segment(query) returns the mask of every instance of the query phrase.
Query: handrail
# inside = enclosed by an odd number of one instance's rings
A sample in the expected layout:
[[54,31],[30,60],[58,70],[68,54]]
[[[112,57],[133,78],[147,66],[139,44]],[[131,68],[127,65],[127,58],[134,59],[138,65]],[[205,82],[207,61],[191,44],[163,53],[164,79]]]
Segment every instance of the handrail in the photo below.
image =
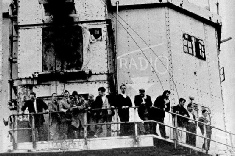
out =
[[[179,116],[183,118],[184,118],[200,123],[204,125],[209,126],[215,129],[217,129],[223,132],[230,134],[230,136],[235,134],[225,131],[210,125],[208,125],[203,122],[201,122],[197,120],[191,119],[189,118],[173,112],[170,111],[166,113],[168,113],[171,114],[173,118],[177,118]],[[168,125],[157,121],[152,120],[138,121],[135,120],[131,122],[128,123],[133,123],[135,124],[135,138],[138,137],[137,130],[137,123],[154,122],[159,124],[164,125],[173,129],[178,129],[177,125],[173,126]],[[62,113],[66,113],[62,111],[46,111],[48,112],[34,113],[29,113],[13,114],[8,117],[11,118],[9,117],[21,116],[30,115],[33,117],[34,115],[45,114]],[[199,135],[196,134],[186,130],[179,130],[190,134],[192,134],[201,138],[203,138],[207,140],[210,140],[219,144],[224,145],[227,147],[234,148],[232,144],[231,145],[214,140],[205,136]],[[116,124],[127,123],[129,122],[111,122],[99,123],[91,124],[86,122],[84,125],[85,126],[84,131],[88,127],[86,126],[95,125],[99,125]],[[102,108],[91,109],[85,108],[80,110],[86,113],[89,111],[109,110],[112,109],[120,109],[116,107],[116,108],[113,107],[111,108],[106,109]],[[28,128],[15,128],[13,125],[13,129],[9,130],[9,132],[13,132],[20,130],[32,129],[32,132],[36,130],[35,129],[34,127]],[[34,137],[33,135],[33,145],[35,148],[36,144],[35,135]],[[137,111],[138,107],[130,107],[128,108],[133,108]],[[87,136],[86,132],[83,133],[85,134],[84,136],[85,140]],[[160,108],[156,107],[152,106],[152,108],[158,109]],[[159,109],[163,111],[165,110]],[[49,120],[50,122],[50,117]],[[136,112],[135,110],[134,112]],[[136,113],[135,115],[137,115]],[[15,120],[14,121],[15,123]]]
[[197,123],[195,122],[200,123],[207,126],[211,126],[210,127],[224,132],[227,133],[234,135],[235,135],[235,133],[232,133],[221,129],[211,125],[208,125],[203,122],[197,120],[191,119],[185,116],[183,116],[179,114],[169,111],[165,111],[157,107],[152,106],[152,108],[155,108],[163,111],[170,114],[178,116],[184,118],[188,119],[192,121],[196,121],[194,122]]
[[[158,109],[167,113],[181,117],[195,122],[196,123],[200,123],[207,126],[211,126],[210,127],[224,132],[235,136],[235,133],[229,132],[224,130],[211,125],[210,123],[210,125],[206,124],[203,122],[196,120],[188,118],[190,117],[183,116],[179,114],[169,111],[166,111],[154,106],[151,106],[151,108],[153,108]],[[66,113],[62,111],[48,111],[48,112],[32,113],[25,113],[13,114],[8,117],[15,116],[31,115],[47,114],[52,113]],[[91,109],[85,108],[80,110],[83,111],[93,111],[104,110],[117,109],[121,109],[117,107],[113,107],[113,106],[110,108],[99,108]],[[128,107],[131,108],[137,108],[140,106],[135,106],[133,107]]]

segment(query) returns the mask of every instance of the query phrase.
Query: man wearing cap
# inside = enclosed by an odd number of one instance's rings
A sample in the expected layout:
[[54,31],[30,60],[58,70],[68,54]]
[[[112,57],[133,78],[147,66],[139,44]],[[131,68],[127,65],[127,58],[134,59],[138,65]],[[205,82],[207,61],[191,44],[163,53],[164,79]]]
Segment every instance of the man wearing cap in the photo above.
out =
[[[134,103],[138,108],[138,114],[140,118],[140,119],[144,121],[149,120],[149,114],[150,108],[152,105],[151,97],[150,96],[145,94],[145,90],[143,89],[139,89],[139,95],[136,95],[134,99]],[[144,125],[145,133],[148,134],[150,133],[150,124],[148,123],[144,123]]]

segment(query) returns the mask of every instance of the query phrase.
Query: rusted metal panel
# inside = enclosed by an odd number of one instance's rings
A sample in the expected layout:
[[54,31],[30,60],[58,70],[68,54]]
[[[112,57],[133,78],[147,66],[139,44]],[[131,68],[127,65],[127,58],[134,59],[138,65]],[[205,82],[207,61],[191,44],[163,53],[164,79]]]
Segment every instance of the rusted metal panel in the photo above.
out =
[[77,13],[76,13],[80,21],[88,20],[104,20],[106,17],[107,12],[106,5],[106,1],[100,0],[74,0],[75,6]]
[[80,70],[83,62],[83,45],[82,28],[79,26],[68,26],[64,27],[51,27],[43,28],[42,31],[42,42],[43,46],[42,53],[42,70],[48,72],[56,71],[73,70]]
[[32,74],[35,72],[42,72],[42,29],[40,28],[36,28],[34,29],[19,29],[19,38],[18,47],[18,74],[19,78],[30,77],[32,77]]
[[18,3],[18,24],[20,25],[31,24],[42,23],[43,11],[43,6],[40,4],[39,4],[38,0],[19,0]]

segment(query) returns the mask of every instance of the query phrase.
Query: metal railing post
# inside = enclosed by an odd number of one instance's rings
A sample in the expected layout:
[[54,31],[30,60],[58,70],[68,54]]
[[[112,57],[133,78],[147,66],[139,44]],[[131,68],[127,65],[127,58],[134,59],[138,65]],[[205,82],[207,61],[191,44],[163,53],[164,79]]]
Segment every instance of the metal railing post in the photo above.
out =
[[49,142],[51,137],[50,136],[51,133],[50,131],[51,125],[51,112],[49,110],[48,115],[49,115],[48,118],[48,140]]
[[179,134],[178,130],[177,126],[178,128],[177,115],[174,115],[174,130],[173,128],[174,133],[173,138],[174,136],[174,147],[176,150],[178,143],[178,132]]
[[137,113],[137,109],[138,108],[134,107],[134,135],[135,145],[138,146],[138,131],[136,117]]
[[[116,129],[115,135],[113,136],[119,136],[120,134],[120,130],[121,124],[120,123],[115,125]],[[115,111],[115,117],[116,121],[114,122],[120,122],[118,113],[118,109],[116,107],[114,111]]]
[[35,119],[34,115],[36,114],[30,114],[30,115],[32,119],[32,139],[33,149],[36,149],[36,134],[35,123]]
[[15,116],[14,114],[13,116],[13,120],[14,120],[12,124],[12,136],[11,134],[12,138],[13,150],[16,150],[17,148],[17,144],[16,139],[17,135],[16,134],[15,125],[17,121],[16,117]]
[[204,138],[205,136],[204,141],[204,147],[207,152],[208,149],[207,142],[208,142],[207,138],[206,125],[206,124],[203,125],[204,131]]
[[87,132],[87,123],[88,125],[87,118],[87,109],[86,109],[83,116],[84,118],[84,136],[85,146],[86,150],[88,146],[86,145],[88,144],[87,141],[87,135],[88,137]]

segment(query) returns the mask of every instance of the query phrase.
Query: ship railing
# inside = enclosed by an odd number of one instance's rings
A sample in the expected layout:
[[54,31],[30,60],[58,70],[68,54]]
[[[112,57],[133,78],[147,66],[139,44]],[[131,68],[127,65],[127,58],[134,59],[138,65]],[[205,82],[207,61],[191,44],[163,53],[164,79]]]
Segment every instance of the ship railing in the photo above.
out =
[[[19,149],[17,144],[24,142],[31,142],[34,149],[37,149],[37,141],[53,141],[71,139],[85,139],[85,144],[89,138],[102,137],[106,137],[119,136],[120,132],[120,124],[129,124],[130,133],[126,134],[129,136],[132,136],[138,145],[138,137],[141,135],[147,135],[151,133],[146,133],[145,128],[145,123],[156,123],[158,126],[163,124],[166,128],[166,132],[169,136],[168,139],[161,137],[157,127],[157,132],[153,132],[152,135],[155,135],[155,137],[173,142],[176,149],[179,145],[186,146],[207,152],[209,151],[221,149],[222,148],[218,146],[223,146],[224,150],[227,149],[234,151],[234,146],[233,141],[235,137],[235,134],[226,131],[206,124],[197,120],[193,120],[196,123],[196,133],[192,133],[184,128],[183,129],[178,126],[177,119],[179,116],[188,120],[192,120],[184,116],[171,112],[165,112],[168,116],[171,122],[166,122],[166,118],[164,123],[159,122],[152,120],[140,121],[137,111],[138,107],[129,107],[129,109],[132,109],[134,114],[133,119],[128,122],[120,122],[117,111],[118,111],[118,108],[110,108],[115,112],[111,121],[106,120],[98,122],[96,121],[91,122],[91,113],[95,111],[101,112],[108,109],[85,109],[80,112],[82,115],[79,120],[83,120],[83,128],[80,132],[80,135],[74,133],[70,136],[63,137],[60,133],[58,138],[54,138],[51,134],[51,129],[53,128],[52,121],[53,115],[60,114],[67,115],[63,112],[50,112],[52,111],[41,113],[15,114],[11,115],[9,119],[11,121],[9,133],[11,137],[12,147],[13,151]],[[35,115],[40,115],[44,115],[46,124],[43,125],[44,131],[44,138],[41,140],[39,140],[37,132],[37,124],[35,127]],[[180,134],[181,132],[181,136],[186,135],[191,135],[196,137],[196,144],[194,145],[187,144],[186,140],[179,138]],[[102,128],[105,133],[97,137],[93,132],[97,130],[97,126],[102,126]],[[201,131],[198,127],[199,123],[203,125],[204,131],[204,135],[197,133]],[[206,130],[209,126],[212,130],[211,137],[207,136]],[[72,121],[68,119],[68,127]],[[58,125],[63,121],[58,120]],[[61,129],[59,128],[57,132],[59,133]],[[72,132],[77,132],[78,129],[75,128],[76,130]],[[201,138],[201,144],[198,142]],[[107,129],[111,130],[108,133]],[[152,108],[159,109],[154,107]],[[204,146],[201,145],[204,143]],[[209,149],[208,144],[210,147]]]
[[[203,151],[207,152],[210,150],[211,153],[221,153],[227,151],[229,151],[234,154],[235,152],[234,142],[235,140],[235,134],[216,127],[207,123],[202,122],[197,120],[199,119],[197,117],[196,120],[190,118],[170,111],[166,112],[165,110],[165,112],[168,116],[172,122],[170,122],[170,124],[165,121],[164,123],[158,122],[157,123],[161,125],[165,125],[171,129],[171,131],[167,133],[171,135],[174,137],[169,136],[174,140],[175,146],[176,146],[180,144],[189,146],[194,147],[200,149]],[[187,122],[184,128],[178,126],[178,122],[177,121],[178,117],[180,117],[189,121],[193,121],[195,123],[196,131],[195,133],[189,132],[191,131],[186,130]],[[197,144],[193,145],[187,143],[186,140],[188,134],[194,135],[196,138],[196,143]],[[184,134],[186,138],[182,138],[185,140],[180,139],[179,137],[179,133],[184,133]],[[202,135],[201,129],[202,128],[205,131]],[[151,108],[158,109],[160,108],[155,107]],[[200,129],[199,125],[202,125]]]

